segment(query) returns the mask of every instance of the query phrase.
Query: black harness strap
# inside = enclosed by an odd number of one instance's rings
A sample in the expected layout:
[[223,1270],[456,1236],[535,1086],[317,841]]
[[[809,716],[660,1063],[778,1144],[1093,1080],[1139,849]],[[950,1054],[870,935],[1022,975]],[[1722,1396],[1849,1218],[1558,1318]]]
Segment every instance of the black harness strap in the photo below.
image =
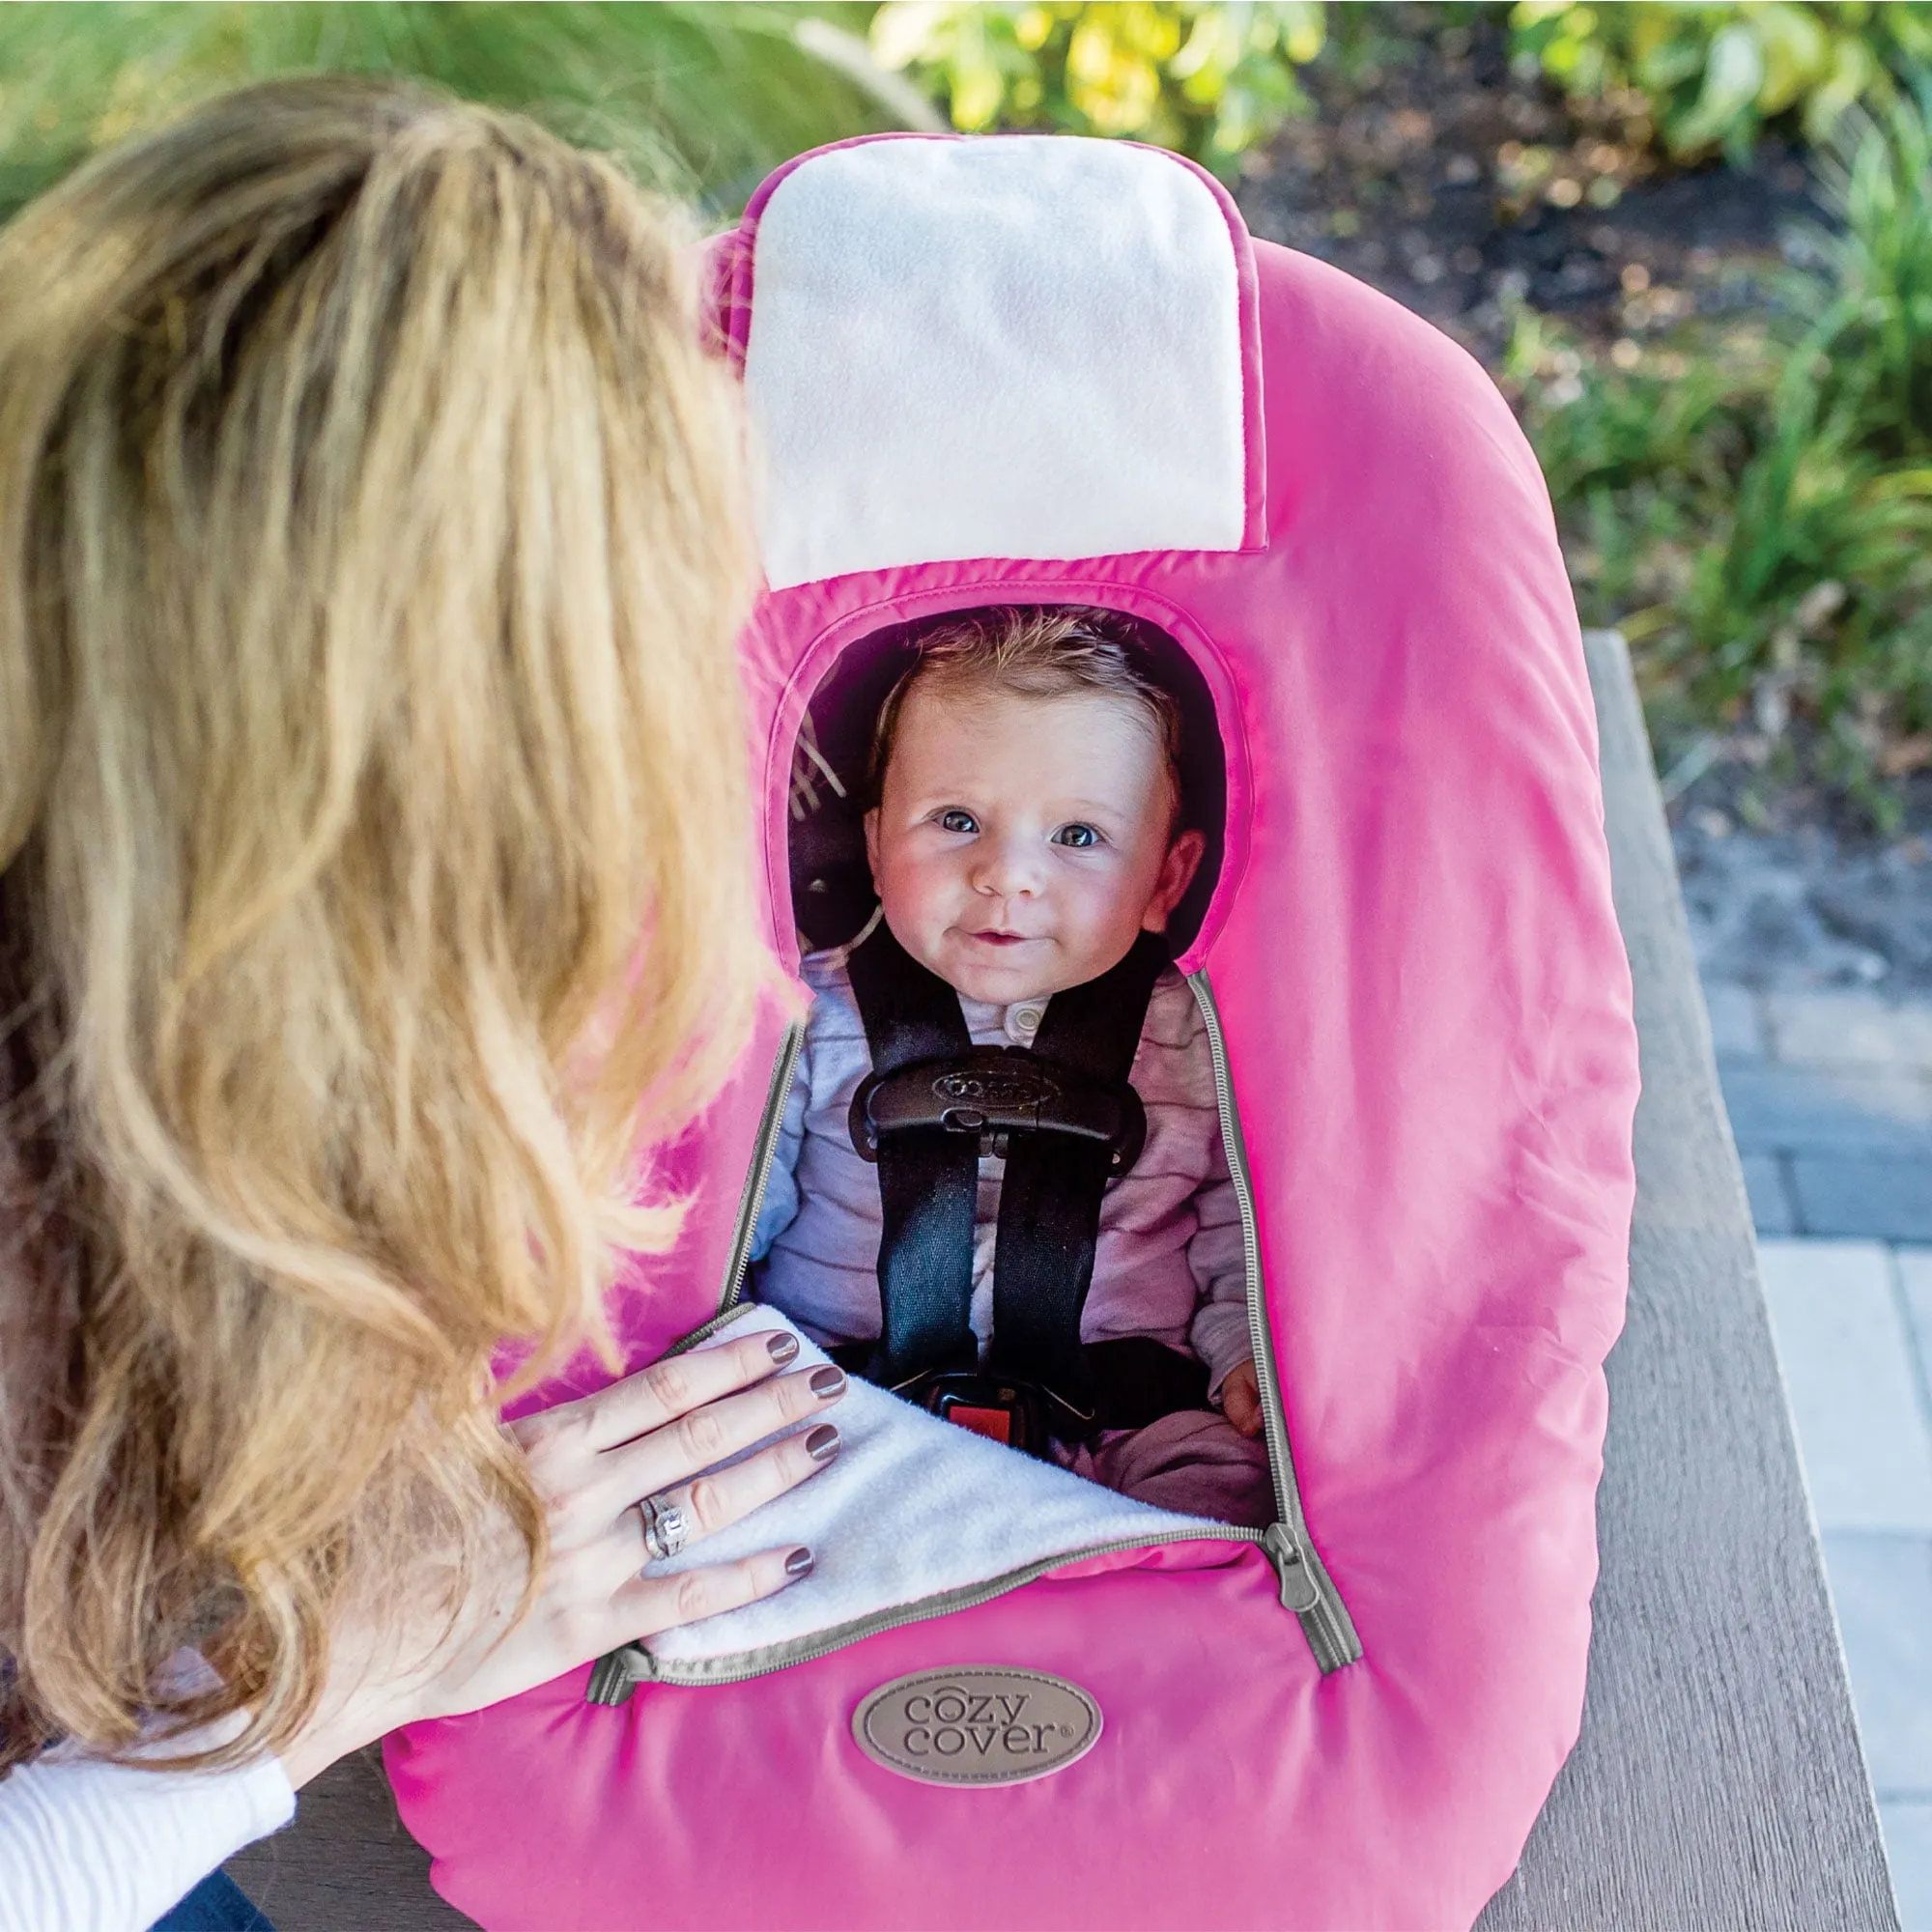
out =
[[[928,1402],[980,1401],[965,1384],[1007,1383],[1032,1389],[1028,1445],[1045,1453],[1033,1429],[1077,1438],[1101,1428],[1132,1427],[1205,1400],[1206,1375],[1198,1363],[1139,1337],[1084,1348],[1080,1336],[1105,1187],[1140,1151],[1139,1103],[1128,1082],[1153,985],[1170,955],[1161,936],[1143,933],[1125,957],[1096,980],[1054,994],[1031,1049],[975,1050],[954,990],[911,958],[883,923],[847,957],[874,1073],[854,1100],[854,1143],[878,1164],[882,1215],[880,1250],[881,1338],[862,1365],[866,1378],[892,1389],[925,1380]],[[990,1144],[1007,1155],[993,1267],[994,1331],[983,1376],[971,1324],[972,1266],[980,1156]],[[930,1126],[920,1117],[921,1095],[939,1115]],[[907,1083],[887,1084],[909,1067],[923,1069]],[[1096,1117],[1086,1103],[1098,1094],[1104,1110]],[[1037,1096],[1037,1117],[1020,1094]]]
[[[882,1337],[866,1370],[867,1378],[892,1389],[928,1371],[970,1370],[977,1364],[977,1343],[969,1321],[980,1151],[976,1138],[935,1127],[897,1133],[877,1161],[883,1217],[878,1267],[882,1305]],[[881,919],[875,931],[849,954],[847,965],[876,1073],[892,1073],[913,1063],[963,1055],[973,1044],[954,990],[906,953]]]
[[[995,1248],[993,1330],[988,1371],[1040,1383],[1073,1413],[1083,1434],[1098,1425],[1100,1388],[1080,1340],[1081,1317],[1092,1281],[1102,1195],[1113,1171],[1107,1147],[1054,1133],[1013,1135],[1005,1167]],[[1035,1056],[1092,1080],[1127,1082],[1155,981],[1170,957],[1164,938],[1144,931],[1124,958],[1099,978],[1053,995],[1032,1046]]]

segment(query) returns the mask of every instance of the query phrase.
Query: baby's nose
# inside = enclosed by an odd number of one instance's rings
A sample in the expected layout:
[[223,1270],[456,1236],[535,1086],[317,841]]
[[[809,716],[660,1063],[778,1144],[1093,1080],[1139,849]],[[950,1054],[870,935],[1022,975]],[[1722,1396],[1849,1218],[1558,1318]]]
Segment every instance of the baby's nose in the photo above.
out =
[[984,840],[977,852],[974,884],[979,892],[987,896],[1010,896],[1032,892],[1037,886],[1038,874],[1036,857],[1022,840]]

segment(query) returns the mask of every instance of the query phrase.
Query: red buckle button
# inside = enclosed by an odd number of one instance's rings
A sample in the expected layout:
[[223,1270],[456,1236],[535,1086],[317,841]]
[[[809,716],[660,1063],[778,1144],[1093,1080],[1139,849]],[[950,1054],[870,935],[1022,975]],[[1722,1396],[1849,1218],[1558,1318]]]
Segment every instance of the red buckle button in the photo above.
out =
[[1009,1409],[954,1405],[948,1408],[945,1419],[1004,1445],[1010,1445],[1012,1414]]

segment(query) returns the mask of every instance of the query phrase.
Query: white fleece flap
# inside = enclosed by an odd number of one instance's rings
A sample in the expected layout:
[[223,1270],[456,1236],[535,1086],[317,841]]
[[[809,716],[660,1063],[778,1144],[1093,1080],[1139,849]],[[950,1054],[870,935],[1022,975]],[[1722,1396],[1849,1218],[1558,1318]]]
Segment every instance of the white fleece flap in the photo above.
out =
[[[939,1420],[856,1378],[829,1415],[844,1438],[840,1453],[820,1474],[652,1571],[656,1575],[803,1544],[813,1550],[817,1564],[807,1579],[742,1608],[649,1638],[648,1649],[667,1665],[696,1662],[791,1643],[881,1612],[993,1579],[1032,1563],[1109,1544],[1229,1533],[1226,1524],[1154,1509]],[[715,1340],[773,1329],[800,1332],[776,1310],[753,1307]],[[802,1334],[801,1368],[827,1358]]]
[[1076,558],[1158,550],[1236,551],[1242,541],[1247,497],[1236,256],[1226,215],[1206,184],[1168,156],[1097,139],[1037,137],[869,142],[804,162],[776,188],[758,220],[745,380],[754,433],[765,462],[762,544],[766,579],[775,589],[864,570],[963,558]]

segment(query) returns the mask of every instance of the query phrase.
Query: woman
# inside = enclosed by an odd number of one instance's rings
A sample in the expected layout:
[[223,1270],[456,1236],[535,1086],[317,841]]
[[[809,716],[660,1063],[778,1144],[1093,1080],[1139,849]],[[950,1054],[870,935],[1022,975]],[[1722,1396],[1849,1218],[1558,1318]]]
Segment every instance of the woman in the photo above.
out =
[[699,1470],[836,1401],[752,1341],[677,1361],[507,1431],[496,1422],[491,1362],[506,1341],[533,1350],[517,1386],[601,1328],[615,1252],[667,1247],[679,1206],[650,1195],[649,1151],[701,1106],[736,1055],[768,972],[753,918],[732,632],[748,583],[729,387],[696,344],[675,228],[612,169],[515,120],[381,82],[316,77],[243,91],[91,163],[0,231],[0,1660],[1,1921],[141,1927],[245,1839],[287,1818],[290,1786],[401,1721],[494,1702],[623,1642],[784,1587],[811,1559],[787,1548],[660,1582],[644,1566],[683,1525],[702,1534],[807,1477],[838,1440],[822,1424],[693,1487]]

